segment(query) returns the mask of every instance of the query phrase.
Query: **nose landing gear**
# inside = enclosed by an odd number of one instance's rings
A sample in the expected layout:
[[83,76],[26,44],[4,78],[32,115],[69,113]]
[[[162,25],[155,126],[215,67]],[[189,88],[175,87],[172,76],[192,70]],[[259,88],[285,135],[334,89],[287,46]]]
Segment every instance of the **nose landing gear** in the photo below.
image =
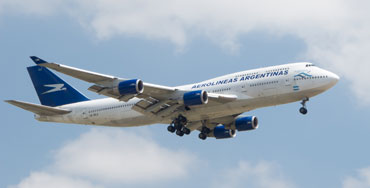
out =
[[304,115],[307,114],[308,111],[307,110],[305,107],[301,107],[299,110],[300,113]]
[[306,107],[306,102],[310,100],[308,99],[310,98],[306,97],[302,100],[302,103],[301,101],[302,106],[299,110],[300,113],[304,115],[307,114],[308,111]]

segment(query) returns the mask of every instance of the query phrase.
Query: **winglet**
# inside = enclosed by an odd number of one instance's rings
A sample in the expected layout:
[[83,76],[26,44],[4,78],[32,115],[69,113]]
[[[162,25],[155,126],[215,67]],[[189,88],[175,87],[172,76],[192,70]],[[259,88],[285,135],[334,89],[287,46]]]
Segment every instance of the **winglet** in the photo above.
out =
[[36,56],[30,56],[30,57],[36,64],[40,64],[49,63],[43,60],[44,59],[39,58]]

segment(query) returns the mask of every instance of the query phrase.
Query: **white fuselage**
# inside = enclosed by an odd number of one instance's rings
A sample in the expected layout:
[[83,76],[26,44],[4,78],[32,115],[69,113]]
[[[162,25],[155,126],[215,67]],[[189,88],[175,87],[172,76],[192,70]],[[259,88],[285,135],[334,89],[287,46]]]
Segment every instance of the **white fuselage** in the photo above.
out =
[[[182,115],[186,116],[189,122],[194,122],[202,120],[213,119],[243,113],[258,108],[289,103],[312,97],[325,91],[335,85],[340,78],[335,74],[312,65],[311,63],[294,63],[257,69],[239,72],[215,78],[194,84],[175,87],[181,90],[204,90],[210,93],[228,94],[237,96],[237,100],[223,104],[219,103],[212,103],[190,107],[191,110],[181,112]],[[49,121],[67,123],[96,125],[111,126],[138,126],[159,123],[170,123],[177,114],[164,119],[160,119],[143,115],[131,108],[141,99],[134,98],[126,102],[121,101],[111,98],[104,98],[60,106],[60,108],[72,111],[71,113],[65,115],[55,116],[36,116],[36,119],[43,121]]]

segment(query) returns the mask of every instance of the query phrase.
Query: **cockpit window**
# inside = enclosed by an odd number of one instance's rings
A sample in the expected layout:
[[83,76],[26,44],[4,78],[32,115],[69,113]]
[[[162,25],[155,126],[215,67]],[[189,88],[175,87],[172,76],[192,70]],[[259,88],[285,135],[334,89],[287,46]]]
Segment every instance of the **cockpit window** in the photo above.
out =
[[306,64],[306,67],[316,66],[314,64]]

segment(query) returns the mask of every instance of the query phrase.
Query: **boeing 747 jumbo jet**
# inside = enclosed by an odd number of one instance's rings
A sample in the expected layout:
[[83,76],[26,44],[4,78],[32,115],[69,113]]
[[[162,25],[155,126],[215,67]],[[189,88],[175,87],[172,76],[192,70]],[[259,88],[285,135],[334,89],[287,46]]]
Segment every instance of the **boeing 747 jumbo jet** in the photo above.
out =
[[[167,128],[169,132],[182,136],[196,130],[200,131],[199,138],[204,140],[208,137],[214,137],[218,139],[235,137],[237,131],[255,130],[258,126],[258,119],[254,116],[246,116],[240,114],[259,108],[301,101],[302,106],[298,111],[303,114],[307,114],[306,103],[310,98],[319,94],[334,86],[340,78],[335,74],[306,62],[288,64],[250,70],[235,73],[222,76],[197,83],[181,86],[171,87],[146,83],[139,79],[127,79],[93,72],[59,64],[47,62],[35,56],[30,57],[38,65],[27,68],[39,98],[41,105],[7,99],[8,103],[35,113],[35,119],[40,121],[121,127],[128,127],[155,124],[170,124]],[[107,96],[107,98],[90,100],[74,88],[53,73],[49,69],[54,70],[93,84],[88,90]]]

